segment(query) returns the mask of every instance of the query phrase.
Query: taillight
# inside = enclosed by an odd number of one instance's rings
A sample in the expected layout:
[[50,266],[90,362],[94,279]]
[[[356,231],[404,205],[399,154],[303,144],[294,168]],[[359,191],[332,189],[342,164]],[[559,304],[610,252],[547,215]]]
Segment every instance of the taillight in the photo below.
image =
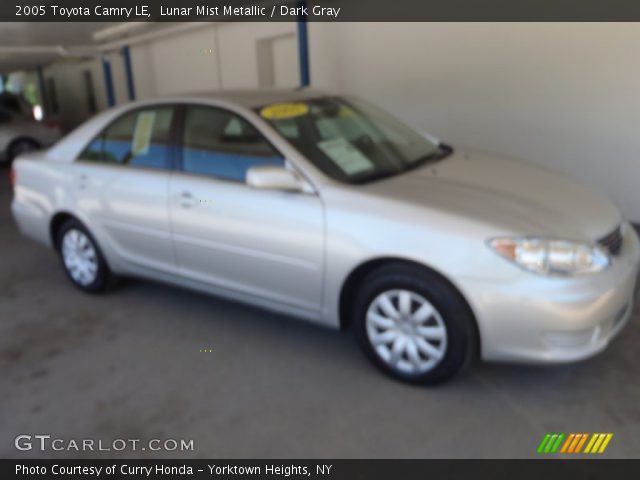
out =
[[9,180],[12,187],[14,187],[16,182],[16,173],[15,168],[12,167],[9,172]]
[[57,129],[59,126],[59,124],[55,121],[48,120],[50,121],[46,121],[46,126],[51,129]]

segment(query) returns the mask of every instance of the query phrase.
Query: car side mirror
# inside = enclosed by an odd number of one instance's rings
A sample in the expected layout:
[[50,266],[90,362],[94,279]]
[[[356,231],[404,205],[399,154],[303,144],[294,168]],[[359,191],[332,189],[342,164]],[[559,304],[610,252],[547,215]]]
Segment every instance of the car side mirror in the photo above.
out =
[[307,183],[296,173],[283,167],[275,166],[256,166],[248,169],[246,177],[246,181],[249,186],[254,188],[263,189],[282,190],[286,191],[299,192],[307,191]]

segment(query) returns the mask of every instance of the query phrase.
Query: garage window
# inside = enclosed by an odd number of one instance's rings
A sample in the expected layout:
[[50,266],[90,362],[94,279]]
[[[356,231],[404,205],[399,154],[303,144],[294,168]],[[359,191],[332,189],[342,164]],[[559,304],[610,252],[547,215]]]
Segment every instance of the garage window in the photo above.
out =
[[168,159],[170,135],[174,109],[170,107],[160,107],[162,108],[138,110],[124,115],[111,124],[104,132],[91,142],[81,155],[79,159],[109,164],[116,164],[159,169],[166,168]]
[[186,111],[182,153],[182,162],[183,170],[187,172],[212,176],[233,181],[244,182],[247,170],[253,166],[274,165],[284,166],[284,159],[255,128],[242,118],[226,110],[211,107],[189,106]]

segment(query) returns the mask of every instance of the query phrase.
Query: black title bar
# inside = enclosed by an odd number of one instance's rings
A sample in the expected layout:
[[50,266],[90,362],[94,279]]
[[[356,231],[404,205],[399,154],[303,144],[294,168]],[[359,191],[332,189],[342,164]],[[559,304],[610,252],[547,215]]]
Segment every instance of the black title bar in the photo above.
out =
[[14,460],[0,460],[0,479],[63,479],[67,480],[125,478],[130,480],[145,479],[181,479],[246,478],[334,480],[376,480],[400,479],[405,480],[446,479],[507,480],[604,479],[611,480],[640,478],[640,460],[573,459],[569,460],[549,459],[515,460],[299,460],[288,459],[268,460],[93,460]]
[[419,21],[423,22],[464,21],[640,21],[640,3],[636,0],[397,0],[257,0],[159,0],[105,0],[89,2],[82,0],[1,0],[0,5],[0,22],[133,22],[252,21],[297,21],[303,18],[308,21],[371,21],[386,22]]

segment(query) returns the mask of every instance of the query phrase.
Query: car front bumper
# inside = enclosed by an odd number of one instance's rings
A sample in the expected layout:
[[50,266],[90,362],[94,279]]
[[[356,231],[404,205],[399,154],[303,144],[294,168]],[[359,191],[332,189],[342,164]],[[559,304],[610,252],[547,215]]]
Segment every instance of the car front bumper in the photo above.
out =
[[640,260],[640,245],[634,229],[629,226],[625,230],[622,251],[613,258],[611,266],[604,271],[597,274],[574,277],[546,277],[522,271],[514,278],[507,282],[476,279],[463,281],[461,286],[475,313],[481,338],[481,355],[484,360],[530,363],[561,363],[581,360],[601,352],[622,329],[631,317],[638,288],[638,271]]

